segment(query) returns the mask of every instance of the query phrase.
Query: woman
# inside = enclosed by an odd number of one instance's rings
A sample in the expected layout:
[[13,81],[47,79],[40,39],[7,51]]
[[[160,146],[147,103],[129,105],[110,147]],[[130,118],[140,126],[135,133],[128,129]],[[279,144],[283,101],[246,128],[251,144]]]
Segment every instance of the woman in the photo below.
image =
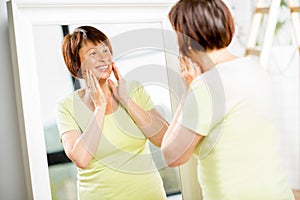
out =
[[[61,138],[66,154],[78,167],[78,199],[134,200],[139,199],[147,199],[151,200],[166,199],[165,193],[160,175],[154,165],[147,143],[147,138],[155,145],[160,146],[164,134],[167,128],[168,124],[153,107],[151,99],[143,87],[136,82],[125,83],[112,59],[112,47],[106,35],[94,27],[88,26],[82,26],[75,29],[73,33],[65,36],[62,46],[62,50],[65,63],[74,78],[84,78],[86,87],[75,91],[60,99],[57,104],[57,122]],[[117,81],[115,85],[109,78],[112,71]]]
[[185,100],[179,108],[164,137],[162,145],[164,157],[169,166],[174,167],[186,162],[194,154],[198,160],[198,179],[202,189],[204,200],[290,200],[294,199],[281,166],[275,143],[276,131],[275,107],[268,76],[257,63],[246,58],[239,58],[233,55],[226,49],[231,42],[234,32],[234,23],[231,13],[222,0],[181,0],[169,11],[169,19],[173,28],[176,32],[181,55],[180,62],[182,75],[188,85],[188,89]]

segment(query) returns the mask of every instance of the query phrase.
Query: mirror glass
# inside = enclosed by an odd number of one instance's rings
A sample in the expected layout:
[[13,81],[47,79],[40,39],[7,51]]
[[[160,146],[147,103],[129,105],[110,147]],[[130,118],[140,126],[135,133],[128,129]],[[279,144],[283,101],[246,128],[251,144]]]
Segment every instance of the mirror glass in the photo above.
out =
[[[171,104],[166,65],[165,51],[161,48],[163,45],[163,37],[160,23],[129,23],[127,24],[92,24],[52,25],[37,25],[33,27],[39,87],[40,100],[47,153],[51,191],[52,199],[72,200],[76,198],[76,176],[77,170],[75,165],[66,157],[59,139],[59,135],[55,119],[55,105],[57,100],[68,93],[80,88],[85,84],[83,80],[75,80],[71,75],[64,64],[61,51],[61,47],[63,36],[68,32],[72,32],[77,27],[83,25],[90,25],[104,32],[109,38],[111,42],[113,50],[113,58],[122,75],[125,80],[135,80],[141,83],[151,96],[156,108],[166,120],[170,121],[171,117]],[[179,175],[177,168],[166,168],[159,153],[153,153],[152,155],[156,165],[162,177],[167,195],[180,194]],[[136,36],[144,33],[156,40],[150,45],[140,45],[136,46]],[[149,142],[150,148],[152,152],[156,152],[161,151]],[[110,79],[115,80],[113,74]],[[176,52],[173,52],[175,57]]]

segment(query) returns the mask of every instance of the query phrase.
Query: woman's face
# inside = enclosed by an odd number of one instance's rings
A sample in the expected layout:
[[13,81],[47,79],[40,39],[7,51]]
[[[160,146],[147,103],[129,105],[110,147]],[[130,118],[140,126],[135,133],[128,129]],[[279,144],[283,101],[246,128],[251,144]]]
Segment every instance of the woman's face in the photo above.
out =
[[92,42],[88,42],[84,44],[83,45],[79,51],[79,55],[81,62],[81,70],[84,77],[87,70],[91,70],[98,80],[102,79],[106,79],[105,80],[109,78],[112,71],[112,56],[109,49],[105,44],[101,43],[93,44]]

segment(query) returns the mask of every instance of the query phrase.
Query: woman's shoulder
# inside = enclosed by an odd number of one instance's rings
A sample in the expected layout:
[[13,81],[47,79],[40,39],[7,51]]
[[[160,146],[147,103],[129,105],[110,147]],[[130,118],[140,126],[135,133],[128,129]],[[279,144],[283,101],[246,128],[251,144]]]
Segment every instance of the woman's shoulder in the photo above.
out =
[[77,90],[70,92],[62,96],[57,100],[56,104],[61,105],[69,104],[69,103],[73,102],[74,95],[78,94],[78,90]]
[[140,90],[140,89],[144,87],[139,81],[135,80],[129,80],[127,83],[127,87],[130,94],[130,96],[134,95],[134,94]]
[[238,67],[248,66],[255,67],[260,67],[259,61],[256,59],[252,57],[247,57],[243,56],[241,57],[236,57],[236,58],[229,61],[223,62],[218,64],[217,66],[218,70],[226,69],[225,67],[231,68]]
[[222,78],[223,79],[227,79],[227,78],[240,81],[242,82],[244,81],[242,80],[247,81],[250,79],[257,79],[267,77],[268,75],[257,59],[250,57],[240,57],[238,58],[233,60],[225,63],[220,64],[215,68],[217,68],[217,72]]
[[128,83],[128,87],[131,88],[137,88],[142,86],[142,85],[139,81],[135,80],[129,80]]

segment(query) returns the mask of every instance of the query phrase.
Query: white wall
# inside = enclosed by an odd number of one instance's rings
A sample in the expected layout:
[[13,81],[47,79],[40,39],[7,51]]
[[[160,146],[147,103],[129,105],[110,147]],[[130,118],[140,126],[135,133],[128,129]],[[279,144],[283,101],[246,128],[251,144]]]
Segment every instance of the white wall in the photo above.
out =
[[0,89],[1,93],[0,108],[0,158],[1,162],[0,169],[0,199],[7,200],[21,200],[28,199],[24,169],[22,154],[21,150],[20,135],[19,131],[14,88],[12,66],[10,56],[9,38],[8,29],[6,5],[6,0],[0,0],[0,42],[1,46],[0,51]]

